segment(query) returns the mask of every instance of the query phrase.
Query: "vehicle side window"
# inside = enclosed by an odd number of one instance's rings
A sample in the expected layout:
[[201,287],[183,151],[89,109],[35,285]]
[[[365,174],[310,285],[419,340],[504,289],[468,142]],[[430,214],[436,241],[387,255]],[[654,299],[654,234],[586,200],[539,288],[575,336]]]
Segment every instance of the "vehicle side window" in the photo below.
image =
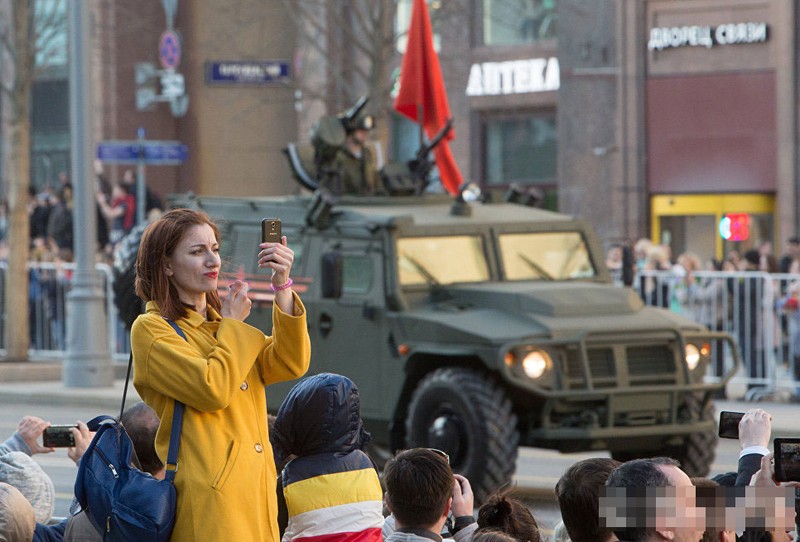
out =
[[374,275],[373,263],[370,257],[362,255],[345,255],[343,257],[343,293],[350,294],[365,294],[369,292],[371,287]]

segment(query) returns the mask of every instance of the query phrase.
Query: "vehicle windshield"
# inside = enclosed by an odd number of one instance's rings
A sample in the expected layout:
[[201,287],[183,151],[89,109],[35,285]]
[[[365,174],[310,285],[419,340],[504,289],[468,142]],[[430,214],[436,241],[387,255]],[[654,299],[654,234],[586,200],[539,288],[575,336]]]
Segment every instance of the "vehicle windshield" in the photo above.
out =
[[427,284],[431,286],[467,282],[489,281],[489,271],[481,238],[476,235],[456,235],[453,236],[399,238],[397,242],[399,277],[400,284],[404,286]]
[[582,235],[577,232],[542,232],[540,233],[509,233],[499,235],[499,244],[506,280],[560,280],[592,278],[597,275]]

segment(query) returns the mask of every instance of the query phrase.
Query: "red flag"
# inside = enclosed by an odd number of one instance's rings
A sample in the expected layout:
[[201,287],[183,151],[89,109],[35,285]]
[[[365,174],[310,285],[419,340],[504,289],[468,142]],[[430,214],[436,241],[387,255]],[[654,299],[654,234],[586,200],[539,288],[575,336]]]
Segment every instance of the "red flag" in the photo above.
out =
[[[439,132],[451,115],[439,61],[433,46],[431,25],[426,0],[414,0],[406,50],[401,67],[399,92],[393,107],[403,115],[414,121],[421,123],[428,138],[432,138]],[[444,187],[451,193],[455,194],[462,183],[462,177],[450,150],[448,141],[455,138],[455,133],[452,128],[449,133],[433,151]],[[418,118],[420,108],[423,113],[422,121]]]

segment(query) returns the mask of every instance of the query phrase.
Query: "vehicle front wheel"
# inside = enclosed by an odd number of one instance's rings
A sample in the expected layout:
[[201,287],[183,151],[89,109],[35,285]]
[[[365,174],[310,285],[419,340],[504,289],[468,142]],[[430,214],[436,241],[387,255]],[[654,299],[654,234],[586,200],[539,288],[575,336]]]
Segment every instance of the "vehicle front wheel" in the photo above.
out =
[[412,396],[406,421],[406,447],[428,447],[442,450],[449,455],[452,470],[467,477],[472,487],[476,502],[481,502],[491,493],[511,481],[516,466],[519,438],[516,416],[513,412],[510,400],[489,375],[472,370],[459,368],[441,368],[426,376],[419,384]]

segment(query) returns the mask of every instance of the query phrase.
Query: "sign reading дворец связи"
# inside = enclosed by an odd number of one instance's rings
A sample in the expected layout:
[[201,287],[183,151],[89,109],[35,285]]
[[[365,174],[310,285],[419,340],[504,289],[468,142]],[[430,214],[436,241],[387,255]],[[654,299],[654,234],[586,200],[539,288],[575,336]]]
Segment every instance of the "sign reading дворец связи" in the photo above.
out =
[[689,46],[710,48],[716,45],[748,44],[765,42],[768,38],[768,26],[766,22],[735,23],[721,24],[715,27],[707,26],[683,26],[651,28],[648,44],[648,50],[659,50]]

